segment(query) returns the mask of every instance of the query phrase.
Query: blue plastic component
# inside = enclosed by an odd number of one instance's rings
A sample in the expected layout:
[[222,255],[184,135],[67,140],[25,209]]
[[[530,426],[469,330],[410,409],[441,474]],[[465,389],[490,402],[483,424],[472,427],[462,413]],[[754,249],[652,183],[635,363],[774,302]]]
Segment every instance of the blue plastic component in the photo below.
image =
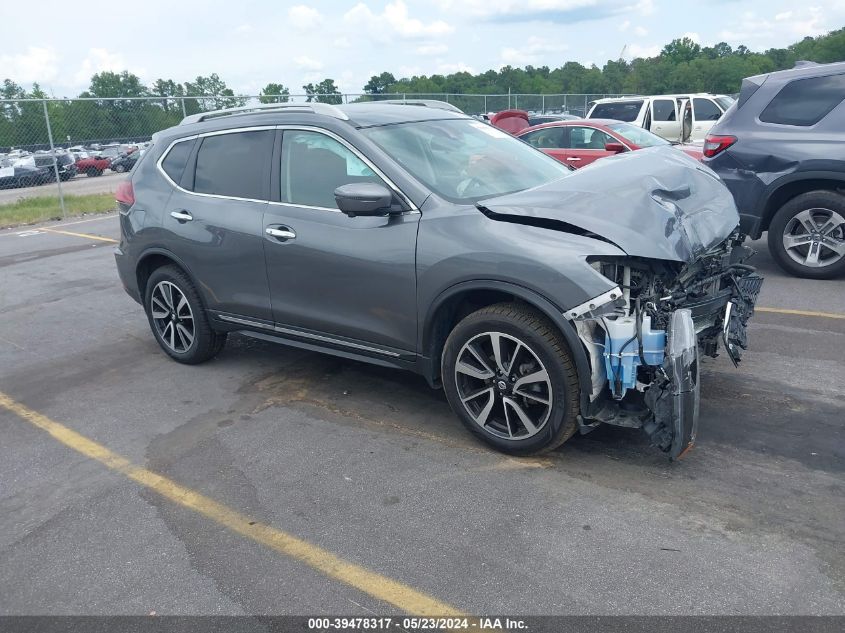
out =
[[[614,397],[621,398],[627,390],[636,387],[637,367],[641,365],[638,342],[635,336],[636,328],[636,321],[634,317],[621,317],[605,323],[607,331],[606,336],[604,358],[606,374]],[[641,326],[643,350],[643,357],[647,365],[659,365],[663,364],[666,335],[664,330],[651,330],[651,318],[645,315]]]

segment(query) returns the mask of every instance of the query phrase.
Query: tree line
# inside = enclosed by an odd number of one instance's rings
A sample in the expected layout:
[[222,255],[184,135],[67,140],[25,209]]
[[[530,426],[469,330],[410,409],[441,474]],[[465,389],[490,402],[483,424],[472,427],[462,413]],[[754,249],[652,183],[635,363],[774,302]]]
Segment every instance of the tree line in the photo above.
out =
[[[476,74],[461,72],[445,75],[424,75],[398,79],[388,71],[372,76],[363,88],[364,95],[358,100],[367,100],[390,94],[572,94],[656,94],[691,91],[730,94],[738,92],[742,78],[791,67],[800,59],[825,63],[845,60],[845,27],[818,37],[808,37],[787,47],[754,52],[741,45],[735,48],[723,42],[710,46],[702,46],[686,37],[674,40],[665,46],[656,57],[610,60],[601,67],[569,61],[556,68],[546,66],[517,68],[509,66]],[[158,79],[148,86],[132,73],[107,71],[93,75],[89,88],[78,96],[92,100],[48,101],[46,105],[55,143],[82,143],[94,140],[141,138],[177,123],[186,114],[242,105],[247,101],[246,96],[237,94],[215,73],[182,83],[169,79]],[[13,100],[2,103],[0,113],[0,148],[47,143],[47,134],[43,102],[22,102],[16,100],[49,98],[37,83],[28,91],[10,79],[5,79],[0,90],[0,99]],[[328,78],[301,86],[307,101],[341,104],[343,98],[333,79]],[[265,103],[284,102],[290,99],[291,89],[280,82],[270,82],[261,90],[259,100]],[[479,110],[480,100],[466,101],[467,110]],[[132,100],[137,97],[159,97],[154,101]]]

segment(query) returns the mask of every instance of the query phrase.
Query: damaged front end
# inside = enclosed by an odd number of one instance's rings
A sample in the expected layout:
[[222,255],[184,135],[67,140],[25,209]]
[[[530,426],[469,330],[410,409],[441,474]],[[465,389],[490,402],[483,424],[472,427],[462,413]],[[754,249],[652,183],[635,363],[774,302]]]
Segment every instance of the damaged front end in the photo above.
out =
[[592,371],[592,387],[587,408],[582,413],[584,432],[601,423],[644,429],[654,445],[673,459],[681,457],[695,443],[699,406],[699,355],[717,356],[721,346],[736,366],[747,346],[746,328],[762,284],[762,279],[746,262],[753,252],[741,243],[741,236],[735,233],[716,247],[687,263],[624,257],[591,261],[592,268],[617,285],[614,290],[567,311],[566,315],[573,323],[590,356]]

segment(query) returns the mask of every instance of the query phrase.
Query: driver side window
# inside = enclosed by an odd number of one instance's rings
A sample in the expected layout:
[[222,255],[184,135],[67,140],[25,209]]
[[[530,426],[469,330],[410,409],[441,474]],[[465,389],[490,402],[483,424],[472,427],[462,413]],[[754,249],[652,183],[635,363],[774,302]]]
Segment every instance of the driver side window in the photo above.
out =
[[283,135],[281,165],[281,201],[292,204],[333,209],[337,208],[334,193],[335,189],[342,185],[361,182],[372,182],[386,186],[383,180],[354,153],[344,145],[327,135],[314,131],[284,130]]
[[566,133],[565,127],[555,127],[543,128],[529,133],[522,136],[522,139],[526,141],[531,145],[537,148],[554,149],[563,149],[567,147],[565,139]]

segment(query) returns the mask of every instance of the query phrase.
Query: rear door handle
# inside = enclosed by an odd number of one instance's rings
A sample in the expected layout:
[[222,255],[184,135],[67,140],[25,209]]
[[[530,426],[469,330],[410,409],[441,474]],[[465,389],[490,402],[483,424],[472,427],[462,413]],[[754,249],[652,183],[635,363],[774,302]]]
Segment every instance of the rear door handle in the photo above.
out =
[[583,159],[579,157],[578,157],[567,157],[566,160],[573,161],[579,161]]
[[185,222],[190,221],[193,219],[192,215],[187,211],[179,209],[181,210],[170,211],[170,216],[181,222]]
[[295,239],[296,235],[294,231],[288,227],[284,226],[278,227],[269,227],[265,229],[265,233],[270,236],[280,240],[290,240]]

